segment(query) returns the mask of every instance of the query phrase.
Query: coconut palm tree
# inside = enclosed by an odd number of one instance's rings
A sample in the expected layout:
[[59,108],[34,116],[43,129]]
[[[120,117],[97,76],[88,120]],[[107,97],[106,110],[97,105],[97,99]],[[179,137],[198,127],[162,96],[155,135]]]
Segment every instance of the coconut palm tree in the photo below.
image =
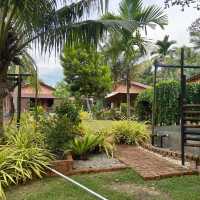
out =
[[190,42],[194,45],[194,49],[195,49],[199,50],[200,48],[200,18],[197,18],[191,25],[189,28],[190,36]]
[[[143,0],[122,0],[120,4],[119,11],[119,15],[117,16],[110,13],[104,16],[104,19],[110,19],[133,20],[139,23],[142,21],[143,25],[142,27],[138,26],[131,34],[125,30],[123,30],[123,34],[121,37],[115,34],[111,34],[111,38],[106,46],[106,51],[110,56],[112,60],[113,66],[115,66],[115,71],[118,66],[125,68],[122,70],[118,70],[118,72],[125,72],[126,77],[127,89],[127,117],[130,117],[130,73],[132,68],[137,62],[140,57],[145,54],[146,50],[145,49],[146,43],[145,39],[141,35],[141,29],[143,28],[147,34],[147,28],[149,27],[153,28],[157,25],[163,28],[167,23],[167,17],[161,8],[156,6],[151,6],[143,7]],[[115,64],[118,63],[118,65]]]
[[166,35],[163,40],[159,40],[156,42],[157,48],[158,46],[158,51],[157,51],[160,55],[164,57],[170,53],[172,45],[173,45],[177,42],[175,40],[171,40],[170,42],[169,37],[169,35]]
[[117,31],[125,30],[130,31],[143,24],[142,20],[139,24],[134,21],[116,20],[88,20],[87,17],[89,13],[95,9],[90,8],[99,8],[95,10],[104,11],[102,10],[108,6],[108,0],[80,0],[78,1],[64,0],[2,0],[0,2],[0,87],[0,136],[3,131],[3,98],[8,94],[9,82],[7,79],[8,68],[15,65],[19,65],[19,59],[23,53],[30,44],[35,44],[35,46],[39,47],[42,52],[52,51],[59,52],[65,42],[70,45],[74,43],[81,42],[87,43],[95,46],[108,28]]

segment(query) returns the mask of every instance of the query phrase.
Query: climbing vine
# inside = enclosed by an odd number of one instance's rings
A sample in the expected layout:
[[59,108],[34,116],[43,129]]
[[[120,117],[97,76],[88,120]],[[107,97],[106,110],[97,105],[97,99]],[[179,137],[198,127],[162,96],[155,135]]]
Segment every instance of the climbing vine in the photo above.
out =
[[[157,90],[156,95],[156,124],[159,125],[168,125],[179,124],[180,118],[180,85],[178,81],[173,81],[169,80],[167,81],[163,81],[159,82],[156,86]],[[139,119],[145,121],[151,121],[152,112],[153,92],[153,88],[152,88],[145,91],[138,95],[135,106],[136,113]],[[187,85],[187,90],[186,88],[187,96],[187,103],[200,103],[200,84],[194,83]]]

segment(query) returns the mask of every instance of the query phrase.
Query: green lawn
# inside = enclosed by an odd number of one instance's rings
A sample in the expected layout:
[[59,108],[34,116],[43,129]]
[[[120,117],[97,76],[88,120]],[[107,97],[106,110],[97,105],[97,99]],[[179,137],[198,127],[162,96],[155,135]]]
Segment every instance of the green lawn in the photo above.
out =
[[[131,170],[125,170],[118,172],[95,174],[74,176],[73,178],[108,198],[110,200],[200,200],[200,176],[189,176],[173,178],[156,181],[144,182],[136,173]],[[84,191],[69,183],[60,178],[46,178],[39,181],[35,181],[26,185],[13,187],[7,191],[8,200],[95,200],[95,198],[89,195]]]
[[83,122],[83,126],[84,125],[92,130],[97,131],[102,130],[100,129],[108,128],[112,127],[112,125],[114,121],[110,120],[83,120],[82,124]]

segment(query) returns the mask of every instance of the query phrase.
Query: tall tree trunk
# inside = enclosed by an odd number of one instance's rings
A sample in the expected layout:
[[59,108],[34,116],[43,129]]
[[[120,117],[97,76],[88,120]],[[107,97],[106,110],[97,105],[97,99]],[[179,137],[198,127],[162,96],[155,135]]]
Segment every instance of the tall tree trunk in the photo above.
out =
[[3,128],[3,99],[4,98],[0,97],[0,140],[2,138],[4,133]]
[[131,111],[130,104],[131,104],[130,101],[130,84],[131,86],[130,79],[130,70],[128,66],[126,78],[127,93],[127,118],[130,118],[131,113],[130,109]]
[[7,95],[8,88],[7,81],[7,71],[8,67],[4,67],[7,65],[2,65],[1,61],[0,64],[0,139],[4,136],[3,121],[4,120],[3,117],[3,103],[4,99]]

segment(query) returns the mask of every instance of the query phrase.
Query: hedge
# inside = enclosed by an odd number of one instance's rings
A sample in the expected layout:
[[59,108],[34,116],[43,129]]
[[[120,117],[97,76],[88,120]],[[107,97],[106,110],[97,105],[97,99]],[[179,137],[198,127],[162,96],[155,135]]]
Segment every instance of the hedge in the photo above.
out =
[[[179,124],[180,118],[180,85],[178,81],[162,81],[157,84],[156,107],[156,124],[161,125],[166,125]],[[146,90],[137,96],[135,107],[136,113],[136,114],[139,120],[146,121],[151,121],[152,113],[153,92],[153,88]],[[196,83],[192,83],[188,84],[186,89],[187,95],[186,94],[187,99],[187,103],[200,103],[200,84]]]

